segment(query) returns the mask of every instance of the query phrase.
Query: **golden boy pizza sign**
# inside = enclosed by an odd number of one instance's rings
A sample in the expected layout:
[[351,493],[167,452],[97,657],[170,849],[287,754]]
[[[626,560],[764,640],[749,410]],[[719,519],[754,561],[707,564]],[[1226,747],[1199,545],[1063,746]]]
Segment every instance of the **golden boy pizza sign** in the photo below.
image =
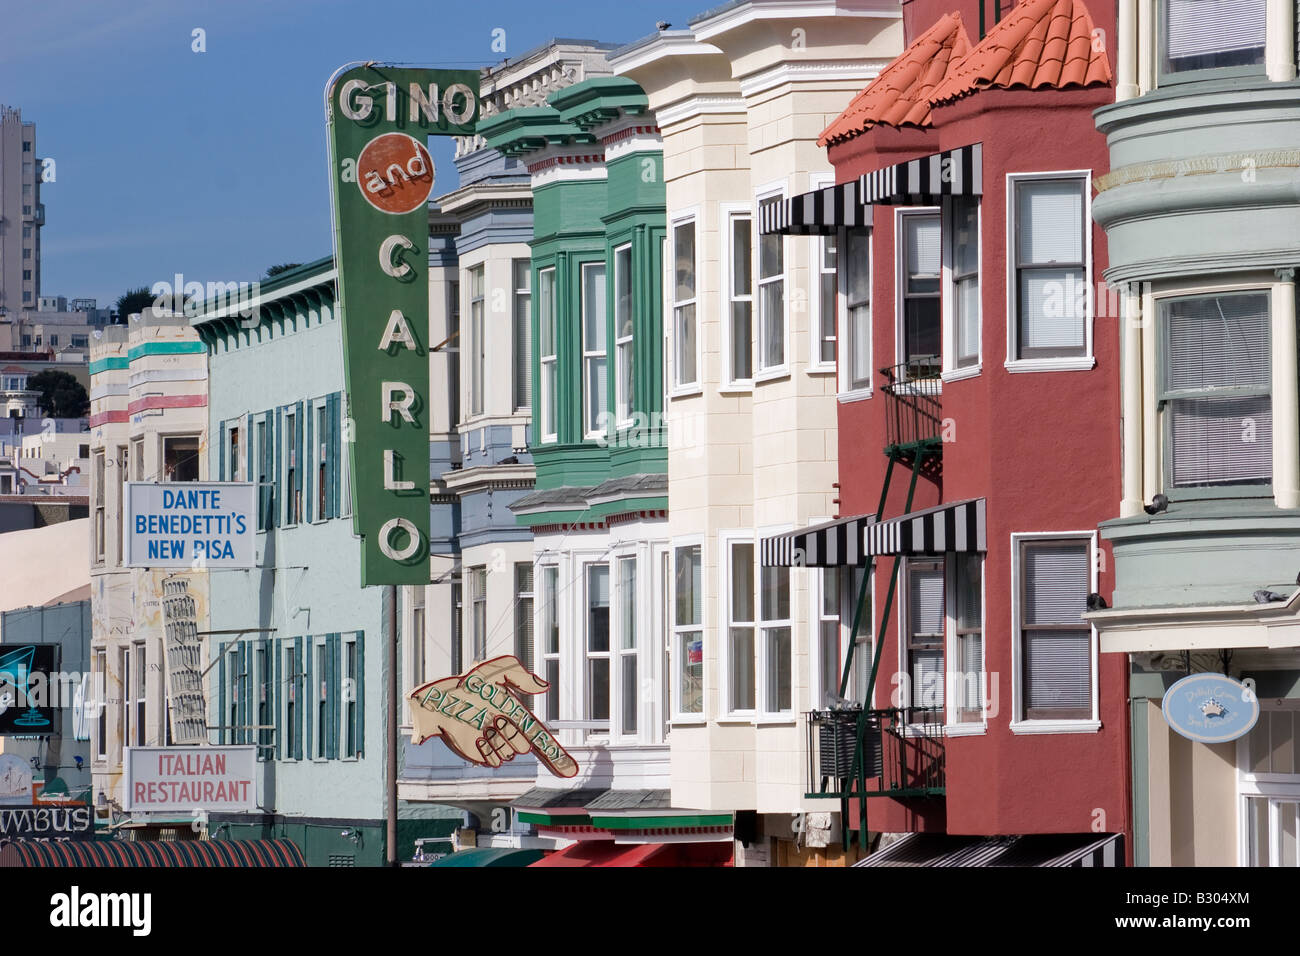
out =
[[416,744],[438,735],[454,753],[476,764],[496,768],[520,754],[531,752],[556,776],[571,777],[577,774],[578,764],[563,748],[549,730],[515,694],[520,693],[531,696],[545,691],[549,685],[526,669],[516,657],[506,655],[482,662],[463,675],[447,677],[418,687],[409,694]]

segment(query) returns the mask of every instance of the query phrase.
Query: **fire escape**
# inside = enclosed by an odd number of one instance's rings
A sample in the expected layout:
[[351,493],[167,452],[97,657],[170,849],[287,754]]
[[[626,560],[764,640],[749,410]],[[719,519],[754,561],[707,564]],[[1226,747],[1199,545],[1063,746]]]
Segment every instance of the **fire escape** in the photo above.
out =
[[[945,767],[941,709],[918,707],[872,708],[884,640],[877,640],[863,706],[846,701],[855,648],[864,616],[870,612],[867,596],[876,557],[869,557],[855,603],[850,639],[839,690],[840,706],[808,714],[808,798],[839,799],[842,819],[848,822],[851,801],[858,801],[860,846],[867,848],[867,800],[872,797],[909,798],[942,797],[945,793]],[[919,478],[937,482],[942,475],[942,426],[939,361],[936,357],[881,369],[886,417],[886,443],[884,450],[888,463],[874,520],[881,522],[895,470],[905,468],[910,478],[903,514],[910,514]],[[878,635],[883,635],[893,607],[902,560],[896,556],[879,619]],[[844,842],[847,850],[850,828],[844,826]]]

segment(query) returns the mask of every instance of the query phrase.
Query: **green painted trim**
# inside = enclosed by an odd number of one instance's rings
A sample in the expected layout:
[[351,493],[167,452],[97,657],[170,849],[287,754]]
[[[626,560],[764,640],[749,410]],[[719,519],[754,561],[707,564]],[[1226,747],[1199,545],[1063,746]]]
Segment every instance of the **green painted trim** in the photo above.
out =
[[517,810],[517,817],[520,822],[541,826],[553,827],[560,826],[591,826],[591,818],[586,814],[551,815],[542,811],[535,811]]
[[594,814],[591,817],[592,825],[596,828],[618,830],[636,830],[681,827],[702,828],[734,825],[731,812],[715,814],[652,815],[648,816],[606,816]]
[[1133,812],[1133,832],[1134,836],[1133,857],[1135,867],[1146,867],[1150,865],[1150,825],[1149,760],[1147,706],[1148,698],[1133,698],[1130,703],[1131,711],[1130,723],[1132,740],[1132,776],[1131,785]]
[[179,342],[154,342],[146,343],[131,348],[128,353],[130,362],[146,356],[155,355],[201,354],[206,352],[206,347],[202,342],[194,341],[181,341]]
[[128,368],[129,364],[129,358],[123,357],[111,357],[90,362],[88,368],[88,374],[94,375],[107,370],[120,370]]

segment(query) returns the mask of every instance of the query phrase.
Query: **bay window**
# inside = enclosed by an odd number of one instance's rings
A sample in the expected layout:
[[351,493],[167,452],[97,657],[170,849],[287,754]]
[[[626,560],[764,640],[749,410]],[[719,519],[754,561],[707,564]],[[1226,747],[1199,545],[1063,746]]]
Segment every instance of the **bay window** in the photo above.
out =
[[[784,236],[777,234],[764,234],[759,237],[758,264],[758,346],[760,371],[779,369],[786,365],[786,324]],[[782,202],[781,197],[777,196],[760,201],[760,221],[762,221],[763,211]]]
[[726,710],[731,713],[755,711],[755,677],[756,673],[754,599],[754,545],[752,540],[732,540],[724,543],[727,558],[725,571],[727,586],[727,689]]
[[629,243],[614,250],[614,325],[616,366],[615,385],[615,411],[618,426],[632,424],[633,404],[633,344],[634,338],[632,292],[632,248]]
[[817,292],[818,320],[813,330],[813,339],[810,363],[813,367],[833,367],[836,359],[837,322],[838,318],[838,236],[828,235],[815,240],[818,277]]
[[637,585],[637,559],[633,557],[622,557],[617,560],[618,584],[619,621],[617,642],[618,656],[618,672],[620,709],[619,732],[626,737],[636,735],[638,728],[638,713],[640,696],[638,685],[638,655],[639,651]]
[[552,564],[541,568],[542,583],[540,621],[543,678],[548,684],[545,699],[545,720],[556,721],[560,716],[560,652],[558,606],[559,589],[558,585],[559,569]]
[[792,626],[790,606],[790,569],[786,567],[762,567],[759,575],[760,663],[762,698],[759,706],[764,714],[789,714],[792,709]]
[[1164,362],[1159,398],[1165,425],[1166,481],[1172,489],[1234,485],[1266,485],[1272,481],[1272,427],[1270,321],[1270,291],[1262,290],[1160,299],[1158,313],[1163,332]]
[[486,370],[485,327],[485,270],[482,264],[469,269],[470,289],[470,415],[481,415],[484,410],[484,379]]
[[908,366],[908,378],[927,376],[938,369],[940,353],[940,297],[941,229],[940,214],[932,211],[900,210],[899,223],[901,276],[899,362]]
[[979,246],[978,201],[971,199],[953,199],[946,208],[947,221],[945,253],[947,260],[945,294],[950,333],[948,339],[949,369],[956,370],[978,366],[981,358],[981,312],[979,267],[980,255]]
[[865,230],[853,230],[846,233],[843,254],[838,258],[845,273],[846,317],[846,350],[841,360],[842,370],[842,391],[870,389],[872,379],[871,358],[871,305],[870,232]]
[[486,659],[487,621],[487,597],[486,593],[487,571],[486,567],[471,568],[469,573],[471,589],[471,649],[473,662],[478,662]]
[[585,642],[586,668],[586,719],[590,721],[608,721],[610,717],[610,589],[609,568],[608,564],[591,564],[586,567],[586,635]]
[[747,214],[733,214],[730,218],[729,241],[729,258],[727,336],[729,346],[726,365],[726,384],[748,384],[753,374],[752,348],[753,330],[752,243],[752,217]]
[[554,442],[557,438],[558,378],[555,282],[555,268],[539,270],[538,277],[539,366],[540,383],[539,410],[541,436],[542,442]]
[[531,392],[530,383],[531,261],[525,258],[512,260],[513,288],[513,306],[512,310],[513,330],[512,342],[513,346],[512,379],[513,409],[518,410],[529,409]]
[[674,271],[673,294],[673,385],[677,390],[699,386],[696,293],[696,223],[691,219],[673,225],[673,255]]
[[515,631],[514,654],[528,672],[534,673],[536,668],[533,613],[534,607],[533,582],[534,578],[534,568],[532,562],[516,562],[514,566],[515,590]]
[[1265,62],[1266,16],[1267,0],[1161,0],[1162,37],[1161,54],[1161,72],[1165,75],[1234,68],[1236,72],[1244,72],[1253,67],[1262,67]]
[[607,390],[606,270],[605,263],[585,263],[581,269],[582,280],[581,289],[582,336],[584,393],[584,435],[589,438],[596,437],[603,433],[606,426],[608,401]]
[[1084,175],[1012,177],[1013,280],[1014,322],[1009,343],[1009,360],[1078,359],[1090,355],[1088,320],[1090,310],[1088,244],[1090,222],[1087,207],[1088,177]]
[[676,712],[685,715],[703,715],[703,608],[701,546],[697,544],[674,548],[673,564],[674,586],[673,646]]

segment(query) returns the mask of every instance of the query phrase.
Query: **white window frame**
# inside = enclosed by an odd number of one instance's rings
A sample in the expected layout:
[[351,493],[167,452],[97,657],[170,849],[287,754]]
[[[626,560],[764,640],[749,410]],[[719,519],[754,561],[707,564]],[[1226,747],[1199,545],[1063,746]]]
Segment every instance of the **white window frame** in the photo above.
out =
[[720,640],[718,722],[752,723],[758,714],[758,685],[754,685],[754,708],[731,708],[732,633],[733,622],[732,562],[734,545],[747,543],[753,545],[754,585],[751,589],[750,599],[754,618],[747,622],[740,622],[739,626],[749,626],[754,644],[751,680],[758,681],[758,651],[759,629],[757,609],[753,604],[758,586],[758,543],[752,530],[721,530],[718,537],[720,559],[718,563],[719,587],[719,610],[722,618],[718,630]]
[[991,696],[994,690],[989,681],[986,589],[987,585],[987,555],[982,553],[975,555],[981,563],[980,601],[981,669],[978,677],[983,705],[980,721],[958,721],[957,694],[958,683],[965,675],[954,667],[961,661],[958,632],[957,569],[959,560],[971,557],[969,553],[945,554],[945,718],[943,732],[946,736],[964,736],[984,734],[987,730]]
[[[798,665],[800,643],[797,625],[798,591],[794,568],[774,569],[786,571],[788,579],[789,618],[763,618],[762,597],[762,567],[758,542],[764,538],[793,531],[794,525],[786,524],[755,529],[755,559],[754,594],[756,681],[755,692],[757,713],[755,719],[755,724],[794,724],[798,716]],[[772,710],[767,697],[768,661],[766,631],[786,627],[790,633],[790,710]]]
[[[807,569],[810,575],[809,584],[809,705],[809,710],[822,710],[825,706],[824,698],[828,692],[839,697],[839,683],[832,687],[823,687],[821,671],[821,627],[832,618],[824,613],[825,579],[827,570],[837,571],[838,593],[834,596],[839,645],[837,670],[841,677],[846,662],[852,623],[852,603],[856,596],[848,597],[846,581],[851,583],[855,567],[840,565],[833,568],[813,567]],[[810,525],[825,523],[830,518],[813,519]],[[853,693],[853,681],[851,677],[849,689],[850,700]]]
[[[580,562],[581,585],[577,590],[581,601],[582,623],[578,645],[575,649],[581,661],[582,682],[581,687],[582,704],[579,713],[586,724],[585,735],[587,740],[610,740],[615,734],[614,692],[613,613],[613,562],[608,559],[597,558]],[[592,571],[604,567],[606,576],[607,647],[605,651],[592,651],[590,646],[592,598],[591,581]],[[607,664],[608,689],[605,703],[608,713],[604,728],[595,725],[602,719],[594,716],[592,712],[595,696],[592,692],[591,663],[603,659]]]
[[[608,396],[609,358],[608,269],[604,259],[582,262],[579,267],[579,331],[582,362],[582,405],[581,410],[582,430],[585,440],[599,440],[605,438],[609,419]],[[605,293],[600,306],[604,337],[604,349],[589,349],[586,337],[588,304],[586,294],[588,269],[601,269],[605,274]],[[603,357],[606,381],[606,387],[594,422],[589,420],[589,403],[592,396],[592,386],[589,365]]]
[[[364,716],[354,687],[348,688],[349,647],[356,653],[358,645],[356,632],[340,635],[339,651],[340,655],[339,664],[340,669],[339,680],[338,725],[339,739],[337,744],[338,758],[344,761],[357,762],[360,758],[354,749],[359,739],[364,739]],[[364,682],[363,660],[358,651],[357,656],[358,672],[353,680],[357,684]],[[356,728],[349,728],[349,707],[355,708]],[[345,749],[345,744],[351,745]]]
[[866,228],[868,278],[868,333],[867,340],[868,362],[868,386],[852,388],[851,375],[851,350],[853,343],[851,321],[851,306],[848,296],[849,283],[845,279],[849,260],[847,255],[849,230],[840,228],[838,238],[837,265],[840,271],[839,288],[839,317],[837,329],[837,363],[839,371],[837,378],[837,400],[843,404],[870,398],[874,389],[871,383],[875,373],[874,340],[874,307],[875,303],[874,274],[874,229]]
[[[470,667],[488,658],[488,569],[486,565],[479,565],[468,568],[469,598],[468,602],[469,616],[469,627],[466,629],[470,638]],[[479,618],[478,613],[481,604],[482,612],[482,635],[478,633]],[[481,598],[477,590],[481,582],[482,588]]]
[[[906,242],[906,219],[938,215],[941,233],[940,240],[942,250],[942,206],[906,206],[894,208],[894,243],[895,305],[894,366],[906,363],[906,271],[907,265]],[[940,346],[942,353],[942,303],[940,309],[940,323],[941,327]],[[943,297],[942,281],[940,281],[939,300]]]
[[[93,758],[97,762],[107,761],[110,747],[110,735],[107,686],[109,681],[108,666],[108,647],[97,647],[92,650],[92,684],[94,696],[95,716],[91,729]],[[102,739],[103,747],[99,747]]]
[[[681,683],[679,679],[682,664],[679,660],[681,635],[699,631],[701,642],[705,639],[708,604],[707,581],[704,559],[706,551],[703,537],[698,534],[672,539],[669,550],[669,563],[671,579],[669,583],[670,617],[668,629],[671,641],[669,658],[670,670],[671,725],[699,725],[707,722],[709,712],[707,658],[702,644],[701,679],[702,691],[701,710],[696,712],[683,712],[681,708]],[[701,621],[691,624],[679,625],[676,620],[677,595],[676,584],[678,571],[677,560],[678,550],[698,547],[700,556]]]
[[1096,530],[1066,530],[1062,531],[1016,532],[1010,533],[1012,670],[1010,729],[1014,734],[1055,733],[1094,733],[1100,730],[1098,673],[1099,665],[1097,626],[1090,626],[1090,650],[1092,718],[1023,720],[1023,662],[1020,579],[1021,575],[1021,544],[1028,541],[1077,539],[1088,542],[1089,583],[1090,593],[1098,590],[1098,539]]
[[[1237,740],[1235,752],[1238,808],[1238,866],[1250,867],[1249,829],[1250,825],[1248,800],[1253,799],[1269,799],[1270,836],[1277,831],[1278,815],[1271,801],[1300,801],[1300,767],[1290,774],[1251,771],[1249,746],[1251,734],[1247,734]],[[1300,712],[1300,699],[1260,700],[1260,723],[1270,714],[1279,711]],[[1280,849],[1274,839],[1269,841],[1270,862]]]
[[[610,734],[612,739],[627,743],[634,743],[643,738],[645,715],[640,688],[645,682],[647,665],[643,653],[647,631],[642,582],[644,562],[637,550],[619,549],[609,556],[611,599],[610,655],[611,661],[611,699]],[[622,671],[625,660],[630,657],[636,661],[637,677],[632,692],[634,696],[636,727],[633,733],[625,733],[623,723],[623,711],[626,704]],[[623,646],[623,618],[628,595],[623,587],[622,570],[624,561],[632,561],[634,570],[633,592],[631,596],[635,630],[633,645],[630,649]]]
[[[949,595],[948,553],[937,555],[917,555],[901,558],[903,563],[899,571],[899,583],[896,591],[898,675],[906,675],[908,692],[905,706],[920,709],[919,697],[920,689],[912,685],[909,648],[911,634],[910,577],[914,565],[936,563],[942,564],[944,580],[945,617]],[[947,682],[948,662],[948,644],[946,637],[940,640],[940,646],[944,656],[943,667],[944,676],[942,716],[945,724],[949,699]],[[909,730],[916,728],[915,732],[919,734],[921,726],[932,727],[930,723],[921,725],[911,722],[907,726]],[[948,629],[945,622],[945,636]]]
[[[512,289],[511,306],[513,349],[511,360],[511,403],[515,412],[529,412],[531,408],[532,387],[531,362],[531,321],[532,279],[531,261],[527,256],[513,257],[510,261]],[[517,353],[524,349],[522,372],[524,376],[522,383],[518,377],[520,369]],[[522,404],[518,402],[521,390],[527,393],[527,398]],[[526,284],[521,285],[519,279],[521,270]]]
[[[544,721],[562,719],[566,711],[555,684],[563,684],[567,670],[564,664],[564,638],[565,632],[562,597],[566,590],[561,579],[562,569],[558,562],[548,561],[535,564],[534,591],[534,651],[538,677],[547,682],[548,663],[555,661],[556,679],[543,694],[537,696],[531,706],[535,714]],[[556,646],[554,651],[548,650],[547,614],[554,618],[556,633]],[[554,573],[555,592],[551,601],[547,602],[546,575]],[[554,702],[555,717],[548,717]]]
[[[470,369],[467,377],[469,420],[485,415],[487,387],[487,350],[486,346],[487,314],[487,277],[486,262],[479,262],[465,269],[466,280],[461,287],[466,290],[468,308],[465,314],[469,316],[470,347],[468,351]],[[476,279],[479,285],[476,291]]]
[[[558,422],[560,414],[558,361],[559,347],[559,334],[558,283],[556,266],[552,265],[537,270],[537,292],[538,326],[537,345],[539,372],[537,385],[538,415],[538,427],[542,443],[555,443],[558,439]],[[546,339],[544,331],[548,318],[541,311],[544,299],[540,291],[550,275],[550,315],[552,352],[544,353],[542,349]]]
[[[981,375],[983,363],[983,300],[984,284],[982,244],[983,214],[981,197],[949,197],[943,201],[941,220],[941,279],[942,381],[950,382]],[[976,282],[979,293],[977,300],[978,317],[977,322],[977,358],[973,365],[956,367],[958,335],[954,305],[956,300],[955,268],[956,252],[955,206],[958,198],[974,203],[976,219]]]
[[[1093,224],[1091,215],[1092,193],[1092,171],[1088,169],[1007,173],[1005,182],[1006,196],[1006,338],[1007,348],[1005,368],[1014,373],[1064,371],[1086,371],[1095,367],[1094,325],[1095,321],[1095,298],[1093,286]],[[1018,359],[1017,266],[1017,184],[1022,182],[1073,178],[1082,180],[1083,204],[1082,214],[1084,229],[1084,282],[1086,293],[1086,314],[1084,318],[1085,354],[1081,356]]]
[[[761,277],[761,235],[756,231],[754,235],[753,256],[754,307],[752,317],[754,328],[753,378],[755,384],[788,377],[791,369],[791,264],[785,236],[778,236],[782,250],[782,271],[779,276]],[[766,367],[762,365],[766,342],[763,333],[762,292],[764,285],[780,282],[782,286],[782,364]],[[784,201],[787,196],[787,184],[783,181],[760,185],[754,193],[753,220],[756,224],[760,221],[762,205],[773,200]]]
[[[668,234],[668,255],[665,262],[668,298],[665,312],[667,339],[666,359],[671,358],[669,398],[701,394],[703,390],[703,355],[701,329],[700,258],[702,216],[697,206],[674,213],[670,220]],[[677,301],[676,296],[677,286],[675,268],[677,256],[676,237],[678,228],[690,223],[694,231],[694,298]],[[677,308],[693,304],[695,319],[695,378],[691,381],[682,381],[680,364],[678,360],[680,352]]]
[[[746,203],[720,203],[718,209],[721,224],[720,249],[724,287],[723,294],[719,296],[722,352],[721,359],[721,383],[718,389],[721,393],[745,393],[751,391],[754,381],[755,357],[755,315],[754,276],[755,252],[754,231],[755,224],[753,207]],[[733,349],[732,304],[743,301],[750,305],[750,374],[746,378],[733,375]],[[751,245],[750,252],[750,283],[746,294],[735,294],[734,255],[734,219],[745,218],[750,222]]]
[[[614,419],[618,430],[634,425],[636,408],[633,398],[635,382],[635,291],[634,287],[635,273],[631,241],[615,246],[612,253],[613,272],[612,281],[607,281],[613,303],[613,329],[614,359],[612,372],[614,381]],[[627,258],[629,299],[628,304],[629,331],[626,336],[619,335],[619,302],[620,254],[626,252]],[[627,394],[623,394],[622,377],[622,364],[625,349],[628,366]],[[611,373],[607,360],[607,377]],[[626,415],[622,414],[626,407]]]
[[[827,240],[833,240],[837,250],[836,268],[834,272],[836,280],[836,294],[832,306],[834,310],[833,325],[836,335],[834,353],[838,358],[839,350],[840,315],[842,311],[843,301],[838,260],[838,251],[845,231],[840,227],[831,235],[815,234],[808,236],[808,246],[810,281],[810,299],[813,307],[809,309],[810,321],[808,332],[809,351],[806,372],[811,375],[830,373],[836,371],[836,361],[824,362],[821,358],[821,338],[823,314],[821,287],[822,276],[826,274],[824,268],[825,247]],[[809,178],[809,190],[812,191],[834,186],[834,173],[812,173]]]

